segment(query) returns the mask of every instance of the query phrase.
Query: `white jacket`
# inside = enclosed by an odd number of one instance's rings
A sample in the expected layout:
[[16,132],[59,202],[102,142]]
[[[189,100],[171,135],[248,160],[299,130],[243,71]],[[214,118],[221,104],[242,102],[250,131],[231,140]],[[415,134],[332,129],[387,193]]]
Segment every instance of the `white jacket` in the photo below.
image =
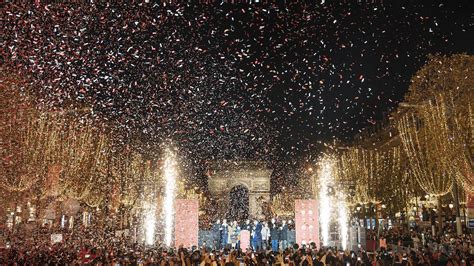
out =
[[264,227],[266,226],[262,227],[261,233],[262,235],[262,240],[268,240],[270,236],[270,228],[268,227]]

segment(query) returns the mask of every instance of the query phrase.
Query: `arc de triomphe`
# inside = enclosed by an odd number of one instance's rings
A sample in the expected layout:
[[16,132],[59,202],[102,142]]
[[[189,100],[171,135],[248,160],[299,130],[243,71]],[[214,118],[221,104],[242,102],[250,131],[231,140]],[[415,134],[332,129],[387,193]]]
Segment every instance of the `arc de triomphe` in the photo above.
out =
[[264,165],[264,163],[257,161],[219,161],[217,162],[213,162],[210,166],[208,177],[208,186],[212,195],[221,198],[218,208],[222,210],[221,213],[225,213],[222,209],[230,206],[229,194],[232,189],[237,186],[243,186],[248,190],[249,202],[249,216],[252,218],[261,218],[263,214],[261,203],[270,201],[270,177],[273,171]]

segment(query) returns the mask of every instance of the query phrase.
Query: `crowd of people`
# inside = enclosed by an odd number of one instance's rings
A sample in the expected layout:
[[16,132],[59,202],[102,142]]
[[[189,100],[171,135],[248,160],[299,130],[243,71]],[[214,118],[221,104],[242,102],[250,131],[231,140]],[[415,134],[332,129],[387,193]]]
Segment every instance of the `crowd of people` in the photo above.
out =
[[457,236],[453,229],[448,226],[444,228],[437,234],[432,234],[432,228],[415,226],[410,228],[402,227],[392,228],[384,230],[368,230],[367,236],[367,242],[371,241],[376,244],[372,247],[367,245],[368,249],[376,250],[385,254],[391,254],[395,253],[402,254],[402,259],[409,261],[411,265],[471,265],[474,261],[474,239],[471,233],[466,230],[461,236]]
[[[291,243],[286,246],[278,244],[277,249],[272,243],[255,248],[253,244],[244,249],[230,243],[220,247],[213,247],[206,245],[188,247],[168,248],[158,245],[152,247],[133,242],[124,236],[117,237],[113,233],[99,232],[95,227],[83,228],[78,228],[73,231],[64,231],[62,240],[56,244],[51,241],[51,229],[45,227],[27,233],[3,231],[5,242],[0,248],[0,265],[15,263],[19,265],[58,265],[73,264],[116,265],[298,265],[442,265],[474,265],[474,239],[471,234],[464,234],[458,237],[446,230],[441,234],[434,236],[419,228],[395,228],[377,231],[368,230],[367,239],[377,240],[377,246],[373,249],[360,246],[357,250],[342,250],[335,247],[321,247],[318,243],[299,244]],[[222,240],[226,224],[224,220],[218,229]],[[283,225],[282,221],[278,228],[281,232]],[[261,227],[271,226],[262,222]],[[251,226],[255,229],[260,222]]]

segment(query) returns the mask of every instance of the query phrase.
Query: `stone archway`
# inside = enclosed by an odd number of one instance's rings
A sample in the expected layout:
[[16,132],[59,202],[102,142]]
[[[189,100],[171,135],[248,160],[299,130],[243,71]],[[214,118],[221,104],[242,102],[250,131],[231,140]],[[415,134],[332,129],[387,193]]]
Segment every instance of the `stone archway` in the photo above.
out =
[[228,214],[230,205],[230,193],[231,189],[237,186],[243,186],[247,188],[249,201],[248,200],[249,218],[263,219],[262,203],[270,200],[270,178],[272,170],[266,167],[264,163],[256,161],[223,161],[219,162],[215,162],[210,166],[208,180],[208,186],[211,193],[214,197],[218,197],[219,199],[217,208],[219,209],[218,213]]

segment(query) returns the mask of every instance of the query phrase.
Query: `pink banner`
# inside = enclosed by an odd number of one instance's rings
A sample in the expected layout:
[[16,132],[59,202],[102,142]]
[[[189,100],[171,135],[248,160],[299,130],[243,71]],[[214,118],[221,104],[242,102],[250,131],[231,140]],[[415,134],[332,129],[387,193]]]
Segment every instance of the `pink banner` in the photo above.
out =
[[467,201],[466,200],[467,216],[466,223],[468,228],[474,228],[474,194],[468,193],[466,193]]
[[466,193],[467,198],[466,207],[472,209],[474,209],[474,194],[468,193]]
[[177,199],[175,202],[175,246],[178,247],[182,244],[185,248],[199,245],[198,244],[198,217],[199,203],[197,199]]
[[320,241],[319,238],[318,204],[317,200],[295,200],[295,221],[296,237],[296,241],[298,244],[315,242],[319,246]]
[[240,240],[240,246],[241,250],[245,252],[249,247],[250,249],[250,232],[247,230],[243,230],[241,231]]

